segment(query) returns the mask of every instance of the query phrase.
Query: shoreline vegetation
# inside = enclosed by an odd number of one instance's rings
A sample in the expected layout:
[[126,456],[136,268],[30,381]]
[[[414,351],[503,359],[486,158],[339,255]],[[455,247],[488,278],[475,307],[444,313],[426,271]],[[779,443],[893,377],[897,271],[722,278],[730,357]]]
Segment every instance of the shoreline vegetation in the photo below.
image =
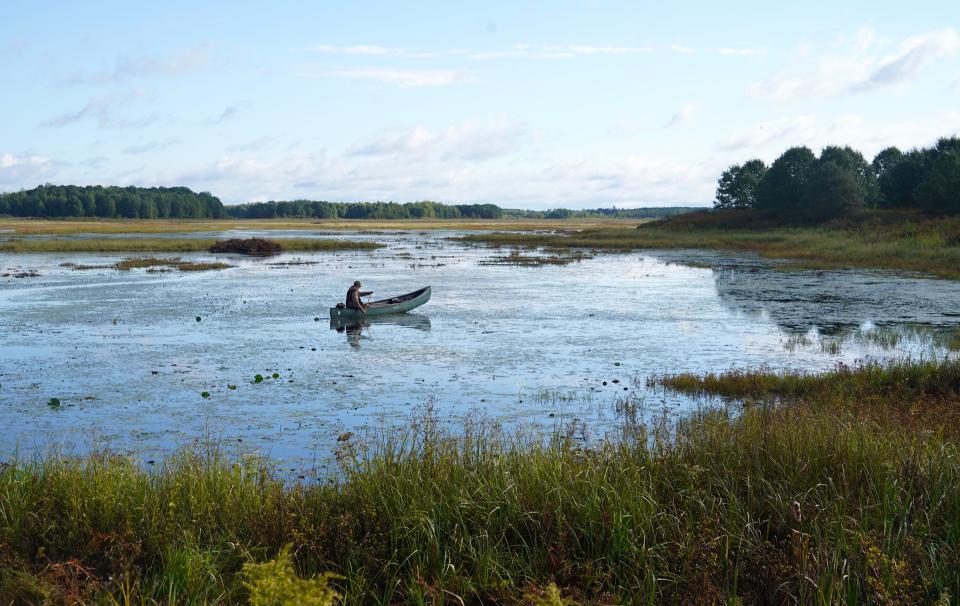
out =
[[746,220],[744,211],[692,213],[635,227],[603,227],[540,233],[497,232],[461,236],[460,241],[499,247],[564,251],[574,250],[620,252],[661,249],[706,249],[751,252],[767,258],[792,260],[790,267],[806,269],[863,268],[913,271],[951,279],[960,279],[960,218],[932,218],[918,214],[877,210],[865,213],[858,222],[839,222],[816,226],[767,226],[763,228],[732,227],[722,221],[734,215],[736,222]]
[[951,603],[960,593],[960,363],[951,360],[842,368],[815,376],[742,370],[714,375],[675,375],[650,379],[664,388],[745,398],[743,407],[708,409],[676,422],[641,425],[629,414],[643,404],[624,399],[622,436],[587,447],[572,432],[548,439],[506,433],[490,423],[475,422],[452,434],[442,428],[430,405],[423,408],[405,431],[338,443],[339,473],[328,481],[289,483],[264,459],[230,456],[210,443],[188,448],[148,471],[129,458],[98,452],[78,458],[54,453],[42,459],[13,459],[0,465],[0,594],[8,600],[139,604],[243,602],[249,597],[256,571],[274,570],[268,577],[328,597],[331,587],[348,603],[562,603],[599,604],[622,603]]

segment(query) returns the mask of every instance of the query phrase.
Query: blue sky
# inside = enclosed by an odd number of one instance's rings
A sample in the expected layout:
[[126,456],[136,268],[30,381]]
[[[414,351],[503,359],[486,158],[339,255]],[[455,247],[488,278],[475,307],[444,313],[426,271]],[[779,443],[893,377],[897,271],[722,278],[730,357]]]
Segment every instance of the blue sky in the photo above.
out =
[[769,162],[790,145],[853,145],[870,157],[886,145],[922,146],[960,130],[960,2],[674,2],[334,2],[56,2],[5,0],[0,7],[0,190],[11,191],[43,183],[181,185],[213,193],[228,203],[273,199],[365,200],[487,202],[526,208],[709,204],[718,173],[730,164],[756,156]]

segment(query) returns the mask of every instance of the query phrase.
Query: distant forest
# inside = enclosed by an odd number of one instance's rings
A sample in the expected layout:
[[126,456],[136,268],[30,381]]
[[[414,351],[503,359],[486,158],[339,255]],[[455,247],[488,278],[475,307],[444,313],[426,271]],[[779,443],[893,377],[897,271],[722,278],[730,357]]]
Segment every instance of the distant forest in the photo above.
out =
[[222,218],[227,216],[224,205],[218,198],[206,192],[196,193],[185,187],[158,187],[154,188],[103,186],[48,185],[40,185],[34,189],[10,193],[0,193],[0,216],[58,218],[73,217],[123,218],[142,219],[191,218],[195,219]]
[[829,146],[823,149],[818,158],[808,147],[794,147],[786,151],[768,167],[759,158],[732,166],[720,175],[714,205],[715,209],[754,209],[785,222],[801,222],[814,223],[852,216],[865,209],[876,208],[918,209],[934,215],[960,215],[960,137],[941,138],[933,147],[902,151],[895,147],[889,147],[881,151],[869,163],[860,152],[848,147]]
[[232,206],[227,207],[228,215],[239,218],[296,218],[301,217],[327,219],[478,219],[523,218],[562,219],[596,217],[631,218],[659,218],[697,209],[683,207],[623,209],[618,208],[581,210],[557,209],[542,211],[506,209],[490,204],[449,205],[430,201],[423,201],[408,203],[380,202],[368,203],[334,203],[322,201],[297,200],[293,201],[273,201]]
[[146,188],[136,187],[54,185],[46,184],[33,189],[10,193],[0,193],[0,216],[55,218],[81,217],[147,219],[217,219],[229,217],[247,219],[296,218],[337,219],[461,219],[539,218],[554,219],[601,217],[624,218],[660,218],[697,209],[681,207],[622,209],[604,208],[585,210],[554,209],[545,211],[505,209],[493,204],[469,204],[451,205],[428,201],[406,203],[382,202],[338,203],[311,200],[273,201],[227,206],[209,192],[196,193],[185,187],[167,187]]

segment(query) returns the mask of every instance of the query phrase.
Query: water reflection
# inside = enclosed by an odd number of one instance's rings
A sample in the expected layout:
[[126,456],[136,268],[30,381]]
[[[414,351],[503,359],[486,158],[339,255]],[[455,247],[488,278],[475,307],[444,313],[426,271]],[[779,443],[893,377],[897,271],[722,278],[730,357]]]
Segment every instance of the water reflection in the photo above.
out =
[[330,318],[330,328],[346,335],[347,343],[355,349],[361,349],[361,340],[371,340],[370,327],[376,324],[401,326],[423,331],[431,331],[431,323],[429,317],[421,314],[394,314],[381,316],[372,316],[356,319]]
[[886,349],[902,347],[905,341],[913,342],[922,349],[959,350],[960,346],[960,321],[956,304],[960,291],[956,282],[918,278],[902,277],[894,281],[878,272],[860,271],[786,271],[757,267],[714,268],[713,274],[716,290],[725,307],[746,315],[773,322],[787,337],[785,345],[790,351],[812,345],[836,355],[842,343],[854,342]]

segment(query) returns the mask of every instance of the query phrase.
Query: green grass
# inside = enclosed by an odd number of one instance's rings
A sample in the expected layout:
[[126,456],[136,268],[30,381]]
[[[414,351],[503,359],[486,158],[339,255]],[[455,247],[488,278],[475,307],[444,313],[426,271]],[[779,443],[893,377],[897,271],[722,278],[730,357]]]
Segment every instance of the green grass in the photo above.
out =
[[350,439],[339,444],[340,479],[302,485],[285,483],[265,460],[229,457],[213,446],[185,450],[149,472],[127,459],[102,453],[79,458],[51,455],[41,460],[13,460],[0,471],[0,597],[44,594],[63,601],[68,593],[88,601],[115,599],[133,603],[243,603],[243,564],[273,559],[289,543],[298,575],[306,579],[329,571],[344,578],[331,582],[347,603],[531,603],[555,583],[564,597],[586,604],[644,603],[863,603],[926,604],[960,597],[960,456],[955,416],[941,413],[957,408],[960,362],[843,369],[833,374],[753,379],[728,392],[777,398],[785,392],[798,395],[789,405],[751,405],[734,416],[721,411],[699,413],[672,428],[639,426],[591,450],[562,434],[547,442],[476,423],[454,436],[443,432],[430,410],[416,418],[411,431],[382,435],[366,445]]
[[[21,253],[109,252],[205,252],[217,241],[213,239],[185,238],[93,238],[89,239],[12,239],[0,243],[0,252]],[[356,241],[332,239],[290,238],[275,240],[283,246],[284,251],[293,252],[355,250],[371,250],[383,247],[381,243],[366,241]]]
[[796,260],[795,267],[824,269],[850,267],[895,269],[921,272],[952,279],[960,279],[960,219],[932,219],[884,224],[869,221],[853,226],[773,228],[761,229],[726,229],[707,227],[685,227],[669,223],[651,223],[636,227],[610,227],[542,233],[521,232],[511,233],[471,234],[458,238],[462,241],[496,246],[545,247],[556,249],[582,249],[621,252],[649,249],[715,249],[754,252],[766,257]]

